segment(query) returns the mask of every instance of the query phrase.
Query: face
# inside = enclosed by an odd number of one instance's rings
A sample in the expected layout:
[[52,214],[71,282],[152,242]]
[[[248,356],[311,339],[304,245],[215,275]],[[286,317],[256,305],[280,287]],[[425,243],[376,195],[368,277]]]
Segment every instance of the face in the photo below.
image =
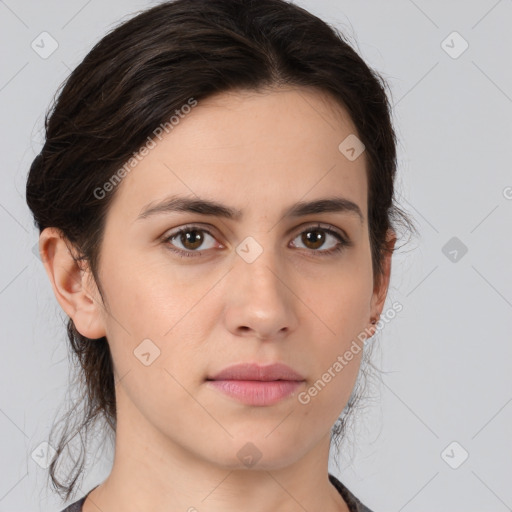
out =
[[[148,438],[157,437],[169,447],[226,468],[243,467],[242,450],[261,454],[260,467],[277,469],[298,460],[325,438],[349,399],[359,369],[362,350],[339,370],[339,360],[382,305],[374,289],[367,217],[367,184],[365,154],[351,161],[337,148],[346,137],[357,132],[345,110],[319,93],[305,89],[285,89],[262,93],[250,92],[224,93],[201,102],[166,136],[122,179],[107,215],[99,265],[99,279],[107,306],[95,312],[111,347],[117,381],[118,419]],[[285,364],[299,375],[294,382],[233,384],[233,380],[208,380],[229,366],[241,363]],[[216,202],[225,209],[175,210],[176,199]],[[327,199],[340,201],[335,208],[304,208],[304,204]],[[316,393],[309,391],[320,380]]]

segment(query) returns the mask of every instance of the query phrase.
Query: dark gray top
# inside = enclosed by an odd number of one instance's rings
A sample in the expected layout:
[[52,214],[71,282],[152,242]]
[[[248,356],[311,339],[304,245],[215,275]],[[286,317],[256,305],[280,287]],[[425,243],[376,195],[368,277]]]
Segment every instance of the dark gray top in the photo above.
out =
[[[333,484],[349,507],[350,512],[373,512],[358,500],[337,478],[330,474],[329,475],[329,481]],[[87,495],[82,498],[74,503],[70,505],[65,509],[61,512],[82,512],[82,506],[87,496]],[[89,491],[90,493],[94,488]]]

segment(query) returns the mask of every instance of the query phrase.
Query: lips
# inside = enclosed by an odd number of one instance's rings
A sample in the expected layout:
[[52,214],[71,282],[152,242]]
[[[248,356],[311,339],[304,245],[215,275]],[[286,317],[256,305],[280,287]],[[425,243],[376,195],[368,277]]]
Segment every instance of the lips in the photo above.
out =
[[231,380],[254,381],[276,381],[280,380],[293,381],[304,381],[304,377],[287,365],[280,363],[273,364],[265,366],[261,366],[256,364],[246,363],[229,366],[206,380]]
[[302,386],[305,380],[303,376],[285,364],[279,363],[263,366],[247,363],[227,367],[206,381],[207,386],[238,402],[251,406],[270,406],[289,398]]

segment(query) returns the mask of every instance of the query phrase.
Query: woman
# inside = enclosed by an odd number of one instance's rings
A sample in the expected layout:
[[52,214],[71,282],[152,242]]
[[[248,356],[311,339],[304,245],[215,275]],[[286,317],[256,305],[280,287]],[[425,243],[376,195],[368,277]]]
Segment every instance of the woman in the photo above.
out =
[[115,434],[115,457],[109,477],[65,510],[76,512],[162,510],[280,510],[369,511],[328,469],[330,441],[341,438],[348,413],[356,403],[357,377],[363,360],[365,340],[372,337],[386,300],[398,220],[409,222],[394,200],[395,140],[384,84],[334,29],[301,8],[281,0],[178,0],[158,5],[125,22],[102,39],[71,74],[46,121],[46,142],[30,168],[26,198],[40,232],[40,253],[57,300],[69,317],[68,337],[80,366],[85,390],[85,415],[75,432],[70,426],[54,446],[57,453],[49,469],[53,485],[69,499],[83,468],[79,463],[70,474],[58,476],[59,461],[67,444],[77,432],[82,435],[96,419],[103,418]]

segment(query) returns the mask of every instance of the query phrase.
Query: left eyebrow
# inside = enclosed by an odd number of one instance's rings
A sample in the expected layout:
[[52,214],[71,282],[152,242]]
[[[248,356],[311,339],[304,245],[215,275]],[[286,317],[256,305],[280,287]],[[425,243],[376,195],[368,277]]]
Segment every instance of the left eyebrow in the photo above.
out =
[[[136,220],[144,219],[157,214],[165,214],[175,212],[190,212],[204,215],[221,217],[236,220],[240,220],[243,215],[242,211],[211,200],[178,196],[171,196],[156,204],[150,203],[143,208]],[[354,215],[359,218],[360,222],[364,223],[364,216],[359,206],[351,200],[341,197],[333,197],[319,199],[307,202],[297,202],[285,211],[283,217],[286,218],[295,218],[308,215],[326,213],[332,212],[337,213],[344,213]]]

